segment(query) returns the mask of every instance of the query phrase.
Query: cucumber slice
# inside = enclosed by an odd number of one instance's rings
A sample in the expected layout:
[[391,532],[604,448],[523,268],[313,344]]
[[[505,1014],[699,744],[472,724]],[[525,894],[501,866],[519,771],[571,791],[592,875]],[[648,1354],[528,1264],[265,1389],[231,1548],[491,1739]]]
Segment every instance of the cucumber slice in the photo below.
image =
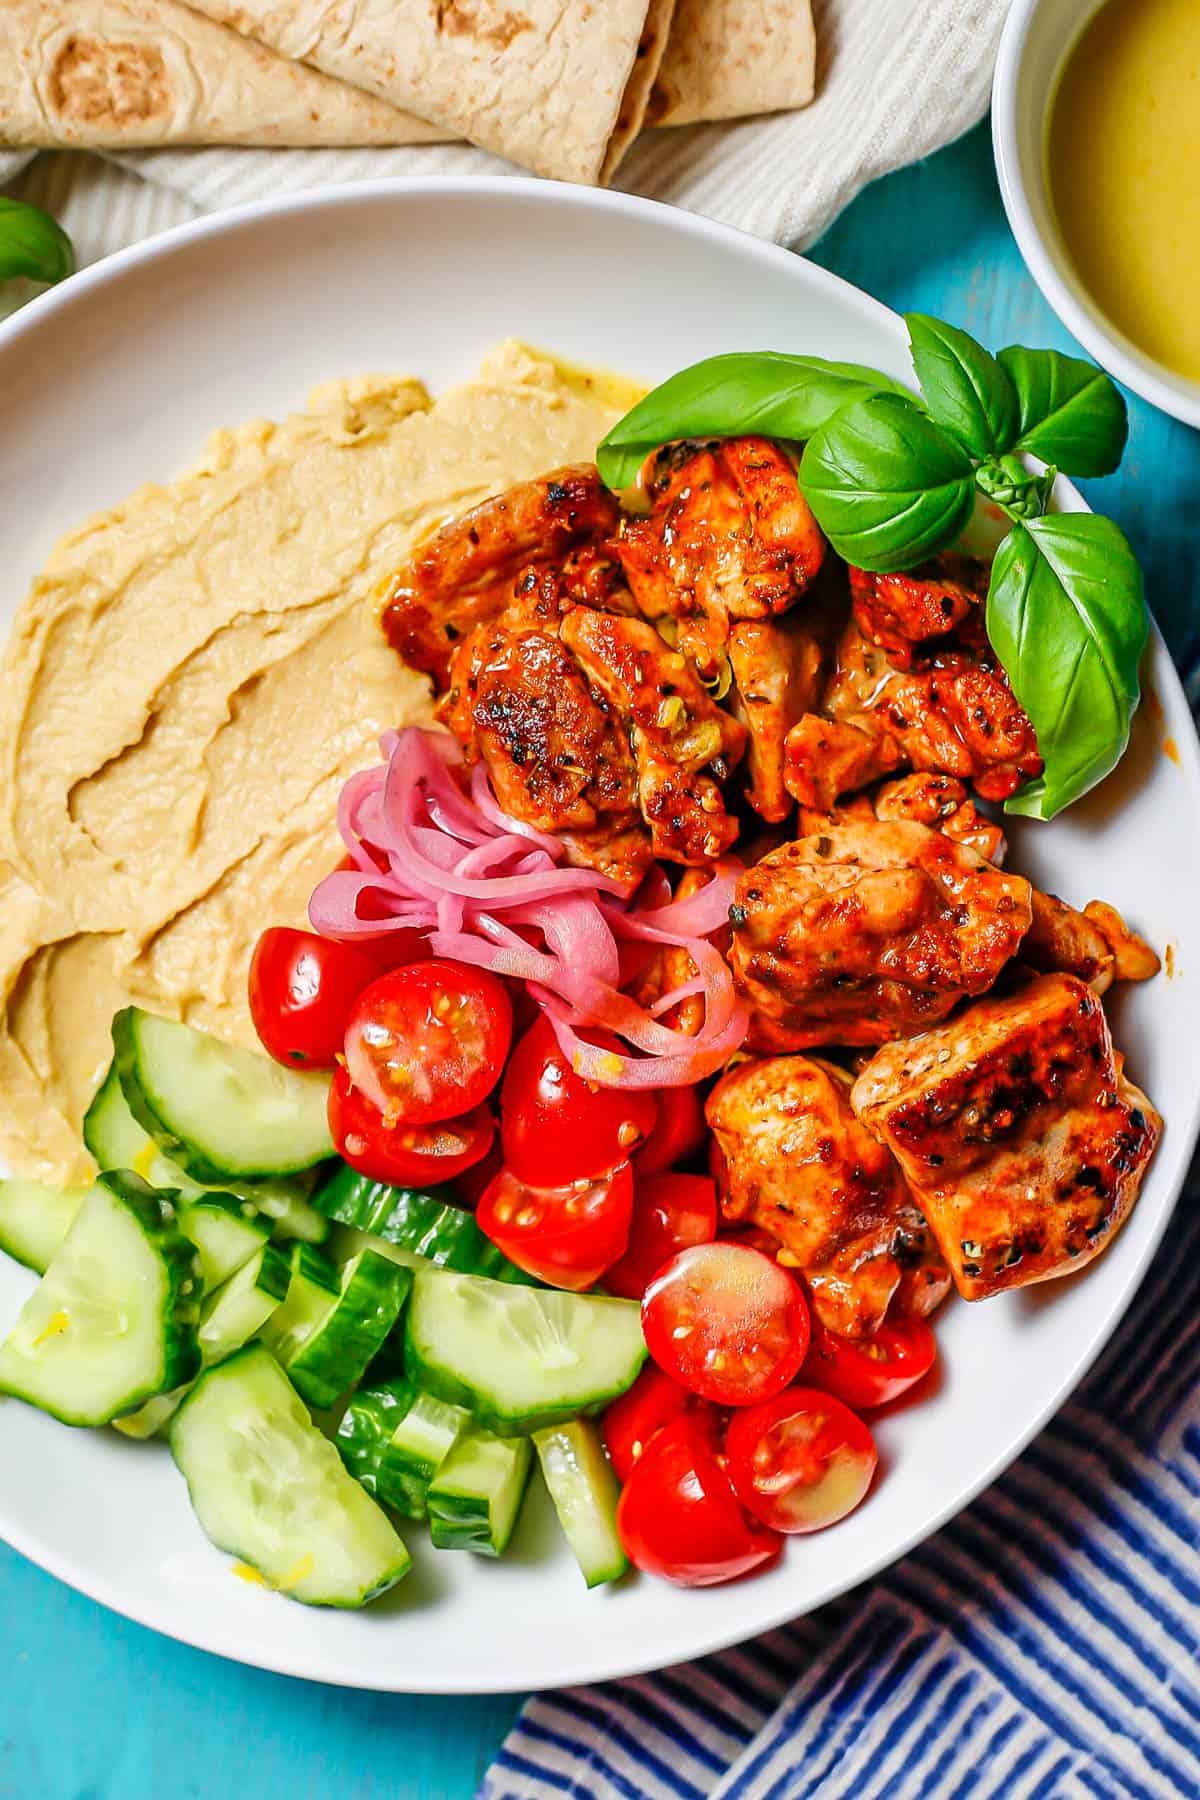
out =
[[[203,1303],[197,1335],[203,1367],[211,1366],[244,1345],[261,1330],[287,1293],[291,1275],[289,1260],[276,1246],[267,1244]],[[145,1439],[163,1430],[190,1389],[189,1383],[148,1400],[139,1410],[112,1421],[116,1429],[130,1438]]]
[[410,1273],[369,1248],[350,1261],[341,1272],[340,1290],[319,1316],[298,1320],[274,1345],[276,1354],[300,1394],[315,1408],[328,1408],[359,1381],[399,1317],[413,1280]]
[[27,1180],[11,1179],[0,1181],[0,1249],[42,1275],[62,1244],[72,1223],[92,1190],[87,1187],[62,1189]]
[[0,1348],[0,1391],[10,1393],[73,1425],[99,1425],[192,1378],[200,1362],[196,1331],[201,1291],[197,1252],[180,1231],[173,1199],[125,1171],[101,1174],[61,1247]]
[[410,1407],[416,1391],[412,1384],[401,1376],[391,1381],[376,1384],[351,1396],[336,1433],[335,1444],[346,1467],[371,1495],[381,1499],[378,1478],[383,1453],[399,1420]]
[[397,1187],[361,1175],[343,1163],[312,1197],[314,1206],[334,1221],[382,1239],[440,1266],[524,1285],[539,1285],[512,1263],[485,1237],[472,1214],[448,1199],[450,1190],[416,1190]]
[[544,1478],[566,1538],[589,1588],[618,1579],[629,1566],[617,1529],[616,1511],[620,1488],[604,1450],[598,1428],[588,1420],[580,1419],[536,1433],[533,1438]]
[[394,1511],[415,1519],[426,1518],[429,1487],[463,1432],[471,1425],[471,1415],[464,1409],[417,1390],[382,1451],[378,1473],[378,1490],[381,1499]]
[[261,1218],[253,1204],[234,1195],[213,1191],[183,1202],[178,1209],[179,1227],[196,1248],[205,1292],[212,1292],[260,1251],[271,1235],[270,1221]]
[[115,1060],[122,1092],[135,1119],[166,1154],[196,1180],[216,1184],[227,1178],[285,1175],[304,1169],[334,1154],[326,1116],[329,1082],[323,1074],[289,1070],[263,1054],[228,1045],[195,1029],[130,1007],[115,1015],[112,1025]]
[[170,1424],[170,1444],[201,1525],[214,1544],[248,1564],[266,1584],[306,1604],[357,1608],[400,1581],[412,1563],[408,1552],[384,1513],[345,1469],[335,1448],[311,1421],[301,1400],[267,1349],[253,1343],[204,1372]]
[[328,1219],[307,1203],[314,1176],[307,1171],[290,1178],[255,1181],[228,1181],[215,1188],[196,1181],[166,1155],[133,1116],[123,1095],[114,1059],[84,1119],[83,1140],[101,1169],[129,1168],[156,1187],[176,1189],[185,1200],[197,1199],[210,1192],[231,1192],[239,1199],[248,1200],[271,1221],[276,1238],[297,1238],[314,1243],[323,1242],[330,1230]]
[[492,1556],[501,1556],[511,1537],[532,1466],[532,1448],[528,1438],[501,1438],[478,1428],[462,1434],[428,1488],[427,1503],[431,1537],[435,1548],[465,1550]]
[[468,1407],[482,1424],[502,1435],[519,1434],[566,1421],[585,1410],[597,1409],[632,1385],[646,1354],[637,1303],[617,1298],[511,1286],[480,1277],[429,1269],[416,1273],[405,1323],[405,1367],[410,1378],[440,1399]]
[[339,1269],[318,1250],[302,1242],[292,1243],[289,1259],[291,1274],[286,1298],[272,1315],[262,1333],[264,1343],[281,1361],[288,1350],[298,1347],[320,1322],[341,1293]]

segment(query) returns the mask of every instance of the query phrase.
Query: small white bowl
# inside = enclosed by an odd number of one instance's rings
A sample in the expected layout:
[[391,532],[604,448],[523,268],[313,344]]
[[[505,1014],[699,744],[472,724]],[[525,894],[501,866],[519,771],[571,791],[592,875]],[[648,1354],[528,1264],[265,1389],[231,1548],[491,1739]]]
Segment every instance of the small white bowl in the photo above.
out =
[[1045,161],[1046,126],[1058,79],[1068,54],[1103,0],[1015,0],[1001,37],[993,89],[993,144],[1005,209],[1020,250],[1039,288],[1064,325],[1110,374],[1161,409],[1191,426],[1200,428],[1200,384],[1176,374],[1145,354],[1101,312],[1081,283],[1057,228],[1048,191]]

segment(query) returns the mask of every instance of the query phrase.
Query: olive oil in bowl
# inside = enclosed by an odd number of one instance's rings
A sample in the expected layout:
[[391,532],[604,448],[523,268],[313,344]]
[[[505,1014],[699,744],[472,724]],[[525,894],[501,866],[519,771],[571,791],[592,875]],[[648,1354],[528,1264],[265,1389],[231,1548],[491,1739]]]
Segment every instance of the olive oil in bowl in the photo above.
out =
[[1048,185],[1059,231],[1081,284],[1110,322],[1146,355],[1178,375],[1200,383],[1200,0],[1106,0],[1088,23],[1067,58],[1050,111],[1046,148]]

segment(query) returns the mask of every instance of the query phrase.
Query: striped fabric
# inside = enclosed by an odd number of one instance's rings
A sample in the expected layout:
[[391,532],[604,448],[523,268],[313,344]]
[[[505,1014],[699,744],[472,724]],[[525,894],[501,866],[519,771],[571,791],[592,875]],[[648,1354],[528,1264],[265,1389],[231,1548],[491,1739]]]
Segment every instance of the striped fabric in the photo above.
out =
[[1164,1245],[1129,1315],[1081,1390],[1008,1473],[961,1516],[876,1584],[742,1648],[636,1680],[540,1695],[527,1704],[479,1791],[484,1800],[953,1800],[1198,1800],[1200,1778],[1200,1171],[1197,1164]]
[[[981,118],[987,103],[996,46],[1009,0],[814,0],[819,50],[817,99],[801,112],[745,121],[645,133],[621,169],[618,186],[710,216],[798,248],[808,245],[865,184],[950,142]],[[149,183],[177,197],[184,217],[298,189],[371,177],[516,173],[511,164],[462,144],[387,150],[294,150],[158,149],[110,158],[70,156],[95,172],[90,204],[90,230],[111,250],[122,238],[118,223],[104,215],[129,213],[128,189]],[[0,182],[11,181],[17,163],[0,152]]]

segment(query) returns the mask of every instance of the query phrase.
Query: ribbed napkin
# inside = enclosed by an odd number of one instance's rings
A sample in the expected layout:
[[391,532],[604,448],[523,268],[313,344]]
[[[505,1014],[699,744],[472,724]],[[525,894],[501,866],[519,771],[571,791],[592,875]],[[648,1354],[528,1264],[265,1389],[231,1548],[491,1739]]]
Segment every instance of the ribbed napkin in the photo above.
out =
[[[808,245],[869,181],[946,145],[976,122],[986,108],[995,49],[1009,0],[814,0],[818,41],[818,88],[815,102],[804,111],[735,123],[647,132],[621,166],[617,186],[687,208],[798,248]],[[160,150],[102,159],[74,153],[44,159],[70,168],[24,176],[31,198],[56,203],[87,261],[147,234],[147,209],[136,196],[137,183],[152,183],[176,198],[153,210],[153,230],[211,210],[309,187],[383,176],[516,172],[510,164],[467,146],[448,145],[389,150]],[[21,157],[0,155],[0,182],[12,179]]]
[[739,1648],[647,1677],[537,1696],[526,1705],[480,1789],[479,1800],[953,1800],[1196,1800],[1200,1787],[1200,1172],[1196,1167],[1137,1303],[1077,1395],[1000,1481],[952,1523],[880,1580],[820,1612]]

